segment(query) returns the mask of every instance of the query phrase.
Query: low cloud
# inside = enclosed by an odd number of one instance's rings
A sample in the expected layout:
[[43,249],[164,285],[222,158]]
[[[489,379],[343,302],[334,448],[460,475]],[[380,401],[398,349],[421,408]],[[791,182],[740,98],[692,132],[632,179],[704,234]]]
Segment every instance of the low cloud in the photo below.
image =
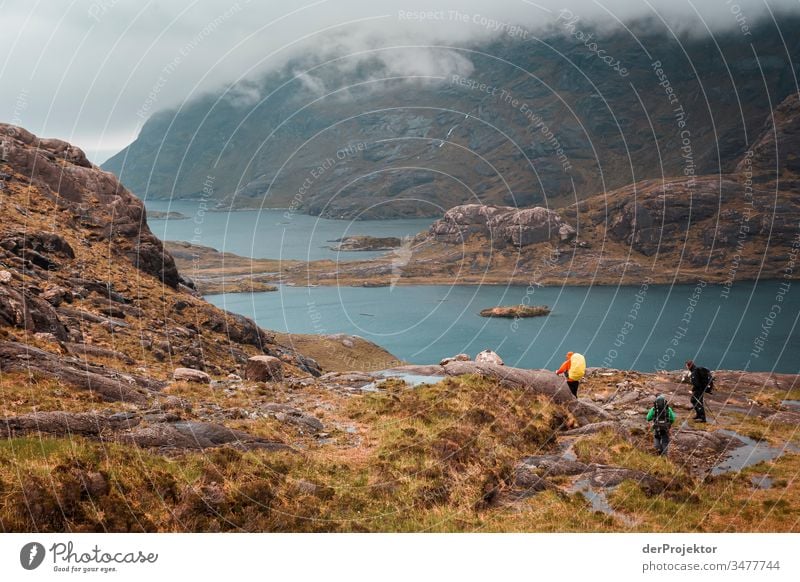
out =
[[[668,27],[677,33],[707,34],[706,26],[713,30],[736,29],[743,20],[751,24],[787,10],[799,11],[796,0],[749,0],[702,2],[686,0],[558,0],[374,0],[312,0],[299,6],[273,2],[201,0],[191,3],[142,3],[131,0],[78,0],[69,3],[53,0],[32,3],[25,0],[7,0],[3,4],[3,34],[0,38],[0,119],[24,125],[36,133],[75,141],[91,152],[118,149],[134,138],[143,120],[136,112],[151,114],[159,110],[174,107],[205,92],[227,86],[229,102],[246,106],[259,99],[258,79],[290,62],[313,63],[343,55],[352,55],[336,63],[346,75],[366,63],[376,65],[375,75],[407,77],[430,77],[471,74],[472,62],[459,48],[500,38],[540,34],[553,27],[559,10],[568,9],[587,27],[603,29],[625,22],[649,20],[665,31]],[[325,77],[298,67],[300,84],[315,95],[338,88]],[[793,38],[797,31],[786,31]]]

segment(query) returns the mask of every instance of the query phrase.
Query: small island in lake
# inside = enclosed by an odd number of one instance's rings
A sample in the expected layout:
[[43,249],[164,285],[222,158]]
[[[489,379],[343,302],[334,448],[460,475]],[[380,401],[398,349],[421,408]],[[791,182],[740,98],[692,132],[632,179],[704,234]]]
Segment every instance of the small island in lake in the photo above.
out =
[[396,249],[402,245],[402,240],[397,237],[377,237],[362,235],[357,235],[336,239],[330,242],[340,243],[329,248],[338,251],[386,251]]
[[481,310],[480,315],[484,317],[496,317],[515,318],[543,316],[548,315],[551,311],[549,307],[544,305],[537,306],[523,305],[516,305],[514,306],[499,306],[488,308]]

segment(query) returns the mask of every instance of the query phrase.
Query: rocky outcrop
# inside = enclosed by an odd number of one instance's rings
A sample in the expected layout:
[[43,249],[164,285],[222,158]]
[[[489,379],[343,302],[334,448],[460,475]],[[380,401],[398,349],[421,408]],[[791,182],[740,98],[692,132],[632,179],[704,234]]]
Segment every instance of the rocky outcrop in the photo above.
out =
[[[731,176],[698,176],[692,180],[674,178],[639,182],[585,201],[577,206],[579,212],[584,213],[592,227],[605,232],[611,240],[620,242],[647,257],[658,254],[670,258],[684,254],[690,265],[704,265],[731,252],[755,254],[767,244],[773,247],[789,247],[797,233],[797,224],[800,219],[800,203],[788,192],[747,191],[744,183]],[[752,198],[752,209],[748,210],[741,205]]]
[[565,476],[576,477],[587,479],[591,486],[603,488],[614,488],[625,480],[630,480],[641,485],[647,490],[663,489],[664,485],[655,477],[645,472],[622,467],[588,463],[567,459],[562,455],[540,455],[527,457],[520,462],[515,471],[515,485],[527,489],[532,488],[536,491],[543,490],[542,481],[548,478]]
[[70,354],[89,356],[94,356],[104,358],[114,359],[128,365],[136,364],[135,360],[128,355],[115,350],[94,345],[78,343],[68,343],[64,346]]
[[263,351],[268,351],[275,342],[274,334],[261,328],[251,319],[241,315],[221,311],[217,311],[209,314],[207,319],[201,322],[201,326],[208,331],[225,333],[230,340],[235,343],[255,346]]
[[499,380],[501,384],[517,387],[525,387],[548,396],[558,403],[563,403],[575,400],[563,379],[551,372],[544,370],[529,370],[487,363],[454,361],[442,366],[447,376],[457,376],[473,374]]
[[42,269],[49,270],[57,270],[60,266],[57,258],[74,259],[75,255],[73,249],[64,238],[55,233],[7,233],[0,238],[0,247],[12,254],[25,260]]
[[564,222],[556,212],[540,207],[522,209],[474,204],[469,204],[455,207],[447,211],[441,219],[433,223],[429,230],[430,235],[439,241],[454,244],[461,244],[474,235],[479,235],[491,241],[492,244],[502,248],[508,245],[519,247],[550,241],[565,242],[574,238],[576,231],[572,226]]
[[12,285],[10,276],[9,283],[0,283],[0,326],[9,326],[21,328],[30,332],[49,333],[62,342],[68,338],[67,328],[61,320],[58,313],[48,301],[39,297],[35,294],[38,289],[32,286]]
[[69,385],[97,393],[104,400],[129,402],[137,404],[144,404],[166,385],[163,382],[136,374],[124,373],[100,366],[91,364],[79,358],[66,358],[19,342],[0,342],[0,372],[19,371],[38,373],[61,380]]
[[443,366],[446,376],[476,375],[497,380],[501,385],[528,390],[547,396],[555,402],[567,406],[581,425],[604,421],[612,419],[612,415],[595,404],[589,401],[576,399],[571,393],[565,381],[559,376],[550,371],[521,369],[492,363],[453,361]]
[[74,413],[59,411],[55,412],[40,412],[13,417],[4,418],[0,423],[0,433],[3,437],[8,438],[24,434],[39,433],[62,436],[69,435],[77,435],[87,437],[97,437],[109,431],[120,431],[129,429],[139,424],[140,419],[132,415],[125,414],[117,415],[104,415],[92,413]]
[[163,416],[155,422],[148,420],[146,415],[134,413],[118,413],[109,415],[89,413],[41,412],[0,419],[0,436],[7,438],[33,434],[69,437],[76,435],[94,439],[133,444],[143,448],[156,448],[162,450],[198,450],[230,445],[247,450],[254,449],[277,451],[281,450],[292,451],[291,447],[282,443],[269,440],[213,423],[198,421],[170,420],[168,416]]
[[[157,277],[170,287],[178,287],[179,277],[174,260],[164,249],[160,240],[153,235],[146,223],[143,203],[124,188],[114,175],[93,166],[79,148],[57,139],[40,139],[22,128],[0,123],[0,146],[4,159],[14,171],[13,179],[36,187],[41,193],[57,202],[66,214],[62,218],[89,230],[93,241],[106,241],[117,255],[125,257],[141,270]],[[47,269],[57,266],[43,255],[41,248],[70,257],[72,249],[57,235],[50,233],[39,233],[32,237],[26,234],[4,238],[0,246],[12,252],[24,254],[41,267]]]
[[144,448],[175,449],[204,449],[226,445],[231,445],[246,449],[258,449],[276,451],[281,450],[292,451],[291,447],[284,444],[257,437],[243,431],[231,429],[222,425],[207,422],[195,421],[178,421],[176,422],[158,423],[139,427],[117,435],[117,439],[122,442],[128,442]]
[[351,236],[333,240],[339,244],[331,248],[337,251],[385,251],[392,250],[402,245],[402,240],[397,237],[379,237],[359,235],[357,236]]

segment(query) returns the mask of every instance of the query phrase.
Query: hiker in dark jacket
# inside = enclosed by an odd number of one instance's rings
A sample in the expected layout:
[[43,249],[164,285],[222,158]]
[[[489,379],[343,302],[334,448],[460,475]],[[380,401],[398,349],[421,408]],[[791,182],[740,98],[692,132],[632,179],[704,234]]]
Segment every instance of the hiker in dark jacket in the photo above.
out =
[[706,412],[704,402],[704,395],[708,388],[711,382],[711,372],[706,368],[697,366],[692,360],[688,360],[685,365],[690,372],[690,377],[692,388],[691,403],[695,412],[695,416],[694,420],[704,423],[706,422]]
[[672,408],[668,406],[665,396],[659,395],[655,400],[654,405],[648,412],[646,418],[648,422],[653,421],[654,441],[656,450],[659,455],[665,455],[669,444],[671,427],[674,422],[676,417]]

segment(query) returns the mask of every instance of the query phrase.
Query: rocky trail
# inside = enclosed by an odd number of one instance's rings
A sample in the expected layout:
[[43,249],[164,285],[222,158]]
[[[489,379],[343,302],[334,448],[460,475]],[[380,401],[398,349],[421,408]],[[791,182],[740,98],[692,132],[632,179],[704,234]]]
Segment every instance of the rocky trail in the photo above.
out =
[[[652,452],[651,430],[643,418],[658,394],[665,394],[678,415],[678,421],[672,432],[668,457],[684,467],[700,482],[711,476],[735,473],[764,461],[770,461],[788,453],[800,453],[800,447],[791,441],[800,423],[800,409],[785,401],[780,401],[775,408],[761,404],[756,399],[767,389],[775,389],[780,393],[789,392],[799,385],[795,375],[720,371],[714,376],[721,389],[705,398],[710,412],[709,423],[704,425],[691,422],[690,387],[682,372],[651,374],[599,368],[589,369],[582,390],[589,393],[573,399],[564,381],[548,370],[524,370],[483,362],[445,360],[442,370],[448,377],[473,374],[498,380],[501,385],[522,387],[535,391],[566,405],[576,418],[578,426],[558,432],[556,452],[525,457],[518,464],[504,497],[507,502],[528,498],[546,490],[557,491],[566,495],[577,492],[584,496],[592,509],[614,517],[624,527],[634,527],[637,522],[635,517],[614,510],[608,505],[607,495],[626,479],[634,482],[653,495],[665,493],[673,486],[669,478],[626,467],[578,460],[575,449],[583,439],[604,432],[611,432],[640,450]],[[756,418],[768,424],[777,423],[785,424],[790,432],[788,440],[754,439],[725,427],[739,422],[737,417]],[[436,372],[429,366],[406,366],[395,370],[422,376]],[[755,487],[770,487],[769,477],[760,477],[753,481]]]

